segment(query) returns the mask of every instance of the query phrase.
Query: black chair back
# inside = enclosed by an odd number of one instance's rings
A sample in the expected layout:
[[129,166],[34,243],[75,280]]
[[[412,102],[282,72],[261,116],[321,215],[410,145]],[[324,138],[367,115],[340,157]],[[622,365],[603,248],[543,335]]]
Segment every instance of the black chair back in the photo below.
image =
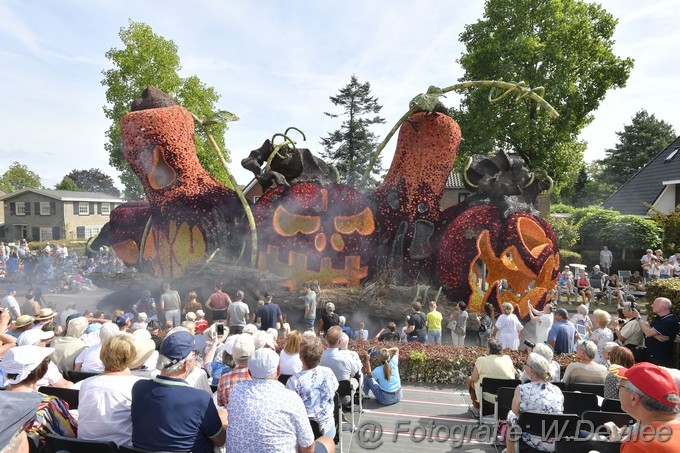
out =
[[563,438],[555,442],[555,453],[574,453],[575,451],[582,452],[613,453],[620,453],[621,442],[597,440],[590,440],[575,438]]
[[[486,413],[490,409],[493,413],[493,404],[483,400],[483,393],[490,393],[494,395],[497,395],[498,390],[503,387],[515,388],[522,383],[520,379],[502,379],[485,377],[481,379],[480,388],[480,393],[477,397],[482,407],[482,412]],[[485,411],[485,406],[487,410]]]
[[556,382],[550,382],[557,387],[562,391],[565,391],[566,389],[566,385],[564,382],[560,381]]
[[312,429],[314,435],[314,439],[317,439],[323,435],[319,424],[317,420],[313,418],[309,418],[309,422]]
[[595,428],[603,425],[608,422],[613,422],[616,426],[621,427],[634,424],[635,423],[635,419],[626,413],[598,411],[585,411],[582,416],[582,420],[592,422]]
[[512,403],[514,395],[516,388],[508,387],[503,387],[497,390],[497,410],[498,420],[506,420],[508,412],[512,409]]
[[66,378],[70,381],[74,383],[76,383],[85,379],[98,375],[97,373],[85,372],[68,370],[66,374]]
[[340,380],[342,381],[338,381],[339,386],[337,392],[341,398],[343,398],[351,395],[352,390],[352,386],[350,381],[348,380]]
[[545,439],[561,436],[566,436],[575,437],[577,433],[579,418],[576,414],[555,414],[527,411],[519,414],[518,426],[522,428],[522,432],[538,436]]
[[584,393],[592,393],[599,396],[604,397],[604,384],[599,384],[577,383],[570,383],[567,386],[567,390],[571,392],[576,392],[576,391]]
[[60,398],[67,403],[70,409],[78,409],[78,404],[79,390],[75,389],[63,388],[44,386],[38,389],[39,392],[42,393]]
[[596,411],[600,409],[598,401],[597,395],[590,393],[586,393],[565,391],[563,392],[564,398],[564,413],[580,415],[587,411]]
[[118,447],[114,442],[108,441],[89,441],[78,439],[64,437],[53,434],[44,435],[49,451],[53,453],[64,451],[71,453],[90,453],[94,452],[101,453],[118,453]]
[[278,381],[281,382],[284,386],[288,383],[287,382],[292,375],[285,374],[281,374],[280,376],[279,374]]
[[611,399],[605,398],[602,403],[601,408],[602,411],[611,412],[623,412],[622,408],[621,407],[621,403],[619,399]]

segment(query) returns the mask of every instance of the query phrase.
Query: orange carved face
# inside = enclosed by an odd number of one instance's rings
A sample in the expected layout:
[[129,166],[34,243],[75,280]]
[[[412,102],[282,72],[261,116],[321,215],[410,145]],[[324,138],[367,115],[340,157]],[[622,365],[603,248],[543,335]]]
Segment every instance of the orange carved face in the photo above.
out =
[[187,223],[178,224],[172,219],[166,227],[150,226],[143,247],[143,258],[145,263],[151,266],[155,275],[161,277],[176,277],[183,274],[185,267],[190,264],[203,261],[206,256],[206,244],[205,239],[198,226],[189,227]]
[[343,185],[322,186],[315,183],[301,183],[288,188],[279,188],[267,191],[256,205],[254,211],[258,227],[260,256],[259,267],[290,278],[288,286],[295,287],[295,281],[318,280],[326,284],[349,286],[359,286],[360,281],[368,275],[367,263],[373,246],[375,223],[373,213],[361,195],[355,190]]

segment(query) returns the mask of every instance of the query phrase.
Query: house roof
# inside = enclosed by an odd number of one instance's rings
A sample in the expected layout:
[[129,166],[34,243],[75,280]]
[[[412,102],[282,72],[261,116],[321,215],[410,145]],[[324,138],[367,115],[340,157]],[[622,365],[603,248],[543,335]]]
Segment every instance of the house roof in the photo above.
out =
[[445,189],[461,189],[465,188],[464,183],[463,185],[462,175],[458,172],[456,170],[452,170],[447,179],[445,185]]
[[665,188],[664,181],[675,181],[680,180],[680,136],[657,155],[607,199],[603,204],[603,208],[617,210],[623,214],[645,216],[649,210],[643,203],[654,204]]
[[26,188],[21,190],[0,196],[0,201],[7,201],[19,195],[29,192],[39,194],[44,196],[62,201],[74,201],[97,202],[106,202],[123,203],[122,199],[116,197],[106,193],[56,190]]

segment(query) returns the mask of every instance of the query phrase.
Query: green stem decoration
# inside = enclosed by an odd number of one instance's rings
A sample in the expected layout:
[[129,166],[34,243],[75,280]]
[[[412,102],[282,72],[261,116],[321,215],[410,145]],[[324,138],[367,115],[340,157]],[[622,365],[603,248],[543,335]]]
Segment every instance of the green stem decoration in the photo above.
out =
[[548,113],[550,117],[555,118],[559,116],[556,110],[542,97],[545,91],[543,87],[531,88],[526,86],[525,82],[511,82],[482,80],[458,83],[445,88],[430,86],[425,94],[419,94],[410,101],[409,109],[397,122],[379,145],[372,157],[362,179],[362,183],[365,183],[382,151],[395,133],[410,116],[419,111],[434,112],[439,104],[438,98],[449,92],[480,86],[485,87],[491,87],[489,94],[489,102],[495,103],[514,93],[517,100],[527,98],[535,102]]
[[[286,159],[289,148],[296,149],[296,142],[289,137],[287,133],[291,130],[294,130],[300,133],[303,138],[303,141],[306,141],[306,137],[304,133],[300,129],[290,126],[292,127],[288,127],[284,133],[275,133],[270,140],[272,145],[273,149],[268,158],[265,167],[264,172],[269,171],[274,157],[278,155],[282,159]],[[274,143],[276,137],[281,137],[285,140],[279,144]],[[278,151],[285,147],[285,151],[282,155]]]
[[237,194],[246,214],[251,232],[251,239],[252,243],[251,250],[251,267],[255,268],[257,265],[257,245],[258,243],[256,226],[253,214],[248,202],[244,194],[229,169],[228,164],[219,146],[203,121],[199,119],[196,115],[192,113],[192,116],[195,122],[205,134],[210,144],[223,166],[229,180]]

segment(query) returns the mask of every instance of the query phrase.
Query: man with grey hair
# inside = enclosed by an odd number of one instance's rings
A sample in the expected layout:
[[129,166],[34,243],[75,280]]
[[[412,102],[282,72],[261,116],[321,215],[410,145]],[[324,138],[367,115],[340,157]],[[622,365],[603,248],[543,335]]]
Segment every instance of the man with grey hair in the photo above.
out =
[[503,355],[503,350],[502,345],[498,339],[494,338],[489,338],[488,343],[489,355],[478,357],[476,361],[471,374],[467,381],[468,389],[472,403],[470,411],[478,417],[482,399],[488,400],[492,407],[495,402],[495,395],[489,393],[481,394],[481,382],[483,378],[512,379],[516,378],[516,372],[510,355]]
[[645,344],[649,362],[662,366],[673,367],[673,344],[678,333],[678,319],[676,315],[671,312],[672,304],[668,298],[660,297],[655,299],[652,305],[652,311],[656,316],[654,320],[651,324],[641,320],[641,315],[637,309],[633,310],[632,316],[638,322],[646,338]]
[[248,305],[243,300],[244,296],[244,292],[239,290],[236,294],[235,300],[230,304],[227,310],[227,315],[226,319],[231,335],[243,333],[243,327],[246,325],[249,313],[250,313]]
[[[360,377],[361,364],[349,351],[340,349],[342,336],[343,332],[340,326],[333,326],[328,331],[327,338],[328,348],[323,352],[320,365],[330,368],[334,373],[338,381],[350,380],[351,384],[354,389],[358,388],[358,381]],[[348,397],[346,402],[349,403]]]
[[131,417],[132,421],[132,442],[135,447],[150,451],[191,451],[195,453],[212,453],[215,446],[220,447],[226,443],[226,414],[218,411],[209,393],[190,387],[185,380],[195,367],[195,337],[185,331],[178,331],[167,337],[161,345],[157,367],[161,373],[152,380],[143,379],[135,383],[132,389]]
[[[533,352],[541,356],[547,360],[550,365],[551,373],[552,377],[551,382],[560,382],[561,378],[561,368],[558,362],[553,360],[554,354],[551,348],[547,344],[543,343],[537,343],[533,348],[529,348],[527,352],[529,353]],[[530,378],[525,370],[521,376],[522,383],[528,382]]]
[[642,452],[649,452],[660,453],[680,451],[680,422],[677,417],[679,410],[680,398],[677,385],[669,373],[665,369],[650,363],[644,362],[635,365],[629,369],[623,368],[612,368],[612,373],[621,379],[619,387],[619,397],[623,411],[639,421],[638,429],[631,434],[622,442],[621,453]]
[[577,344],[576,353],[578,361],[569,364],[566,369],[562,381],[567,385],[572,382],[577,383],[603,384],[608,372],[607,368],[603,365],[596,363],[594,360],[597,353],[597,345],[591,341],[581,341]]

